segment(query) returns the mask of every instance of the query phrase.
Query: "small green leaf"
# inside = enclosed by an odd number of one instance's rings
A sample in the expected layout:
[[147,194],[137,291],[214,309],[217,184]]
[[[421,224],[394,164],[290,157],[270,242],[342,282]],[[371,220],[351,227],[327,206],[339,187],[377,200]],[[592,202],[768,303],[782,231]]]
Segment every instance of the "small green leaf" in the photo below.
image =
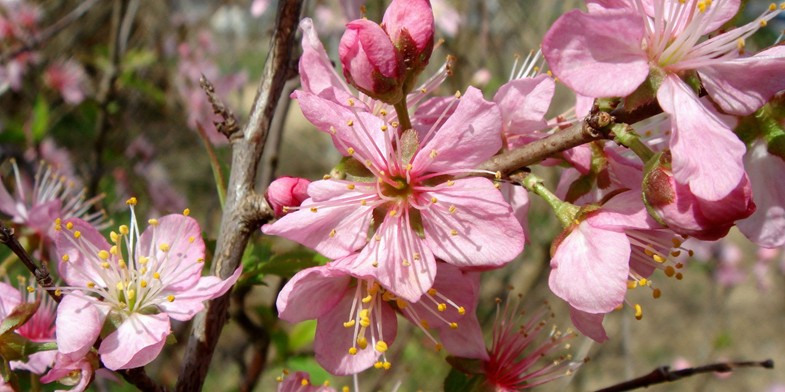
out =
[[312,343],[314,339],[316,328],[316,320],[306,320],[295,325],[289,333],[289,349],[292,351],[300,351]]
[[12,311],[0,324],[0,335],[4,335],[10,331],[14,331],[26,323],[36,312],[40,304],[40,300],[33,302],[27,302],[17,305]]
[[41,94],[37,98],[33,108],[33,116],[31,125],[31,129],[34,140],[38,142],[42,140],[48,130],[50,122],[50,112],[48,103]]

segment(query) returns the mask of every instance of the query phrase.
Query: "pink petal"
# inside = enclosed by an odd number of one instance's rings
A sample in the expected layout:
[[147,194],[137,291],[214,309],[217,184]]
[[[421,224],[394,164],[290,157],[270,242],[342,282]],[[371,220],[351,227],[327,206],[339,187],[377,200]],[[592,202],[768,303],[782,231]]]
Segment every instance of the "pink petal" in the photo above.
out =
[[[654,17],[655,13],[655,3],[662,8],[665,20],[670,24],[674,26],[674,35],[678,35],[683,33],[685,27],[695,18],[695,14],[691,12],[681,12],[673,7],[679,7],[687,10],[696,8],[695,3],[677,4],[671,1],[664,2],[661,0],[643,0],[643,6],[647,16]],[[738,13],[740,5],[740,0],[726,0],[709,3],[711,4],[707,11],[711,13],[711,17],[703,20],[700,26],[702,29],[702,35],[706,35],[718,29],[724,24],[733,18]],[[669,18],[668,15],[673,15],[678,12],[679,18]]]
[[28,214],[27,224],[36,230],[42,233],[48,233],[54,226],[55,219],[59,217],[61,213],[61,206],[62,202],[59,198],[48,202],[35,205],[30,210]]
[[[413,232],[401,215],[393,217],[388,215],[377,230],[374,236],[362,250],[357,258],[349,263],[340,263],[345,269],[363,277],[374,277],[380,284],[400,297],[410,302],[416,302],[425,291],[432,287],[436,271],[436,265],[432,251],[427,247],[426,243]],[[378,266],[374,267],[375,262]]]
[[545,74],[532,78],[526,78],[513,80],[501,86],[492,100],[498,104],[501,112],[505,135],[515,135],[528,134],[543,130],[547,127],[544,117],[550,105],[555,89],[555,82]]
[[19,213],[17,206],[17,202],[9,193],[2,181],[2,177],[0,177],[0,211],[13,218],[17,217]]
[[528,233],[528,213],[530,202],[527,190],[520,186],[504,183],[501,188],[504,199],[508,202],[513,210],[513,214],[523,229],[524,240],[528,241],[530,237]]
[[144,366],[153,361],[160,353],[166,341],[166,337],[170,332],[170,323],[169,318],[166,314],[144,315],[137,313],[132,313],[127,319],[120,324],[119,328],[104,338],[98,350],[104,365],[110,370],[129,369]]
[[722,199],[737,187],[744,173],[742,159],[745,152],[745,146],[727,126],[703,106],[687,85],[674,75],[668,75],[657,93],[658,100],[664,111],[670,115],[673,126],[670,144],[672,153],[672,166],[674,175],[677,181],[683,184],[688,184],[695,195],[709,201]]
[[[513,214],[511,207],[488,179],[476,177],[456,180],[452,186],[443,183],[430,192],[423,193],[424,203],[430,203],[433,197],[438,201],[422,211],[422,219],[429,248],[434,252],[435,256],[459,267],[493,267],[503,265],[519,255],[523,248],[525,241],[522,228]],[[449,212],[451,205],[456,207],[454,214]]]
[[331,96],[335,103],[346,104],[351,97],[329,58],[321,42],[313,25],[313,21],[309,18],[303,18],[299,26],[303,33],[302,40],[302,44],[303,52],[300,58],[299,69],[302,88],[304,91],[330,99]]
[[745,157],[745,162],[748,174],[752,183],[753,196],[757,209],[750,217],[736,223],[739,228],[750,240],[763,247],[779,247],[785,244],[785,177],[785,162],[782,158],[768,153],[764,142],[757,140]]
[[158,307],[170,317],[176,320],[185,321],[189,320],[204,308],[204,301],[216,298],[224,294],[234,285],[241,274],[242,270],[242,266],[239,267],[227,279],[223,280],[216,276],[200,277],[194,286],[186,289],[167,287],[160,291],[158,296],[162,298],[173,295],[175,299],[171,302],[167,300],[160,303]]
[[[57,253],[58,268],[62,278],[71,286],[86,287],[90,281],[105,288],[106,284],[102,278],[103,273],[100,269],[100,260],[97,255],[99,250],[110,251],[110,245],[98,231],[86,222],[76,217],[62,221],[63,230],[57,231],[55,242]],[[95,254],[84,254],[85,249],[96,249]],[[72,230],[66,230],[65,226],[70,222],[74,225]],[[74,234],[78,230],[81,234],[79,239],[74,238]],[[61,261],[64,255],[68,256],[68,262]]]
[[570,307],[570,317],[573,324],[582,334],[589,337],[599,343],[605,342],[608,338],[602,323],[604,316],[602,313],[598,314],[583,312],[572,307]]
[[417,51],[422,51],[430,43],[432,46],[434,33],[434,17],[429,0],[393,0],[385,11],[383,18],[382,23],[386,31],[390,36],[394,43],[399,41],[402,30],[406,30],[415,42]]
[[551,260],[551,273],[549,279],[550,288],[555,294],[566,301],[574,308],[591,313],[608,313],[622,303],[627,289],[627,280],[629,271],[630,243],[627,236],[623,233],[595,228],[589,222],[585,221],[579,224],[558,246]]
[[[173,214],[158,218],[158,225],[149,225],[140,236],[136,249],[136,260],[143,256],[150,258],[147,268],[160,273],[162,283],[168,290],[175,291],[185,290],[193,287],[200,278],[204,264],[205,246],[198,222],[192,218],[179,214]],[[165,252],[160,248],[164,245],[168,245],[169,249]]]
[[[344,328],[343,323],[350,319],[352,303],[354,299],[351,292],[348,292],[333,310],[324,314],[318,321],[314,341],[315,358],[324,369],[335,375],[348,375],[357,373],[370,367],[376,362],[380,355],[374,348],[375,341],[370,334],[365,335],[368,341],[368,347],[358,351],[356,355],[351,355],[347,352],[354,342],[354,328]],[[381,314],[381,320],[371,319],[372,325],[381,324],[383,333],[383,339],[388,346],[392,346],[397,332],[397,322],[395,312],[386,304],[382,304],[378,310]]]
[[727,113],[739,115],[749,115],[761,107],[778,92],[785,89],[785,46],[776,46],[750,57],[737,59],[714,65],[702,67],[698,70],[704,86],[712,99]]
[[[312,212],[307,206],[314,204],[308,199],[303,204],[303,209],[288,214],[272,224],[264,225],[261,230],[267,235],[278,235],[302,244],[315,250],[330,258],[338,258],[346,256],[365,246],[368,230],[372,216],[372,205],[362,206],[358,202],[336,207],[325,207],[317,209],[317,212]],[[337,182],[327,181],[317,181],[311,184],[311,188],[318,189],[332,186]],[[346,190],[347,195],[351,196],[358,193]],[[333,201],[341,200],[337,198]]]
[[562,15],[552,26],[544,38],[542,45],[543,54],[554,74],[566,85],[581,95],[596,97],[623,97],[633,92],[646,78],[649,72],[648,57],[641,45],[645,32],[641,16],[634,13],[587,14],[574,9]]
[[649,215],[642,201],[640,190],[632,190],[624,192],[613,197],[596,213],[587,219],[592,226],[609,230],[622,231],[625,229],[648,229],[661,227]]
[[283,289],[279,292],[276,302],[279,318],[292,323],[300,322],[305,320],[318,318],[332,310],[343,297],[349,287],[352,278],[343,272],[324,266],[305,269],[299,272],[287,282]]
[[22,303],[22,298],[21,293],[17,289],[10,285],[4,282],[0,282],[0,322],[6,318],[18,305]]
[[59,352],[69,355],[82,356],[89,351],[101,332],[106,316],[109,311],[108,305],[103,305],[79,292],[73,292],[65,295],[57,308],[56,329],[56,340]]
[[481,92],[475,88],[469,87],[461,99],[455,111],[444,124],[422,148],[417,152],[412,161],[414,168],[412,174],[426,172],[435,172],[462,169],[472,169],[489,158],[498,151],[502,146],[500,134],[501,124],[501,114],[495,103],[484,100]]

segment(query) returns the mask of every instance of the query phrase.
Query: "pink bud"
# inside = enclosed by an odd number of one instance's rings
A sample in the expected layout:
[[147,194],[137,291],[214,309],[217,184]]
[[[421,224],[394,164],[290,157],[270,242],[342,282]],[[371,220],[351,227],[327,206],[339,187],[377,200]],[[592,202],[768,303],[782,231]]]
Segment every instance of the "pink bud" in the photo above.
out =
[[646,175],[643,182],[643,195],[646,206],[652,216],[678,234],[691,236],[701,240],[712,241],[724,237],[737,220],[743,219],[751,215],[756,208],[752,198],[751,185],[746,173],[743,177],[736,188],[722,200],[704,200],[693,194],[689,185],[677,183],[670,166],[670,153],[665,153],[657,164]]
[[303,201],[309,197],[307,191],[310,181],[301,178],[287,177],[281,177],[272,182],[268,188],[265,194],[266,199],[274,211],[276,218],[286,214],[285,207],[298,207]]
[[378,24],[364,19],[358,19],[347,24],[347,29],[341,39],[339,47],[339,55],[343,68],[343,72],[348,82],[364,93],[372,97],[391,104],[397,104],[402,97],[401,84],[403,73],[403,63],[390,38]]
[[418,74],[428,63],[434,46],[434,20],[432,8],[429,0],[393,0],[385,12],[382,24],[395,46],[401,54],[408,73]]

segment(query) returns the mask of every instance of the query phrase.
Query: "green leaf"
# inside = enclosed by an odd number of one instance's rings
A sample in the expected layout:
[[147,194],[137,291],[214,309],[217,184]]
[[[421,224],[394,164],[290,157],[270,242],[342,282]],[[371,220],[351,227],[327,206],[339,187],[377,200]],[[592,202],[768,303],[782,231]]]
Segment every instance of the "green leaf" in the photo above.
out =
[[21,335],[11,332],[0,335],[0,356],[9,361],[18,360],[23,360],[27,358],[26,346],[29,340]]
[[303,269],[316,266],[321,265],[315,256],[315,253],[309,250],[301,249],[273,256],[266,263],[262,263],[259,272],[266,274],[271,274],[287,278],[291,277],[298,272]]
[[443,390],[446,392],[462,392],[485,391],[482,387],[482,376],[470,376],[454,368],[448,373],[448,374],[444,381]]
[[48,104],[42,95],[39,95],[36,100],[33,110],[33,116],[31,126],[31,131],[35,142],[41,141],[45,135],[49,127],[50,119],[50,112]]
[[4,335],[9,332],[14,331],[20,327],[30,319],[36,312],[40,304],[40,300],[33,302],[27,302],[19,304],[13,310],[0,324],[0,335]]
[[327,380],[331,378],[331,375],[321,367],[312,355],[307,356],[297,356],[289,358],[286,363],[286,367],[292,371],[303,371],[309,373],[312,385],[321,385]]
[[312,344],[315,335],[316,327],[316,320],[306,320],[295,325],[289,333],[289,349],[292,351],[299,351]]

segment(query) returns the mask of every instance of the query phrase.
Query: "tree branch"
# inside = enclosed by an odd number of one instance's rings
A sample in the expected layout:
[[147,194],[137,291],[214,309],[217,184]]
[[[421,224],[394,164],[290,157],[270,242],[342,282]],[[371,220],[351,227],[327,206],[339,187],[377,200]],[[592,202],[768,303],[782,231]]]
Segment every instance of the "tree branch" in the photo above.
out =
[[752,361],[717,363],[673,371],[667,366],[663,366],[656,369],[646,375],[605,388],[599,390],[596,392],[617,392],[628,391],[657,384],[675,381],[698,374],[711,372],[728,373],[738,368],[749,367],[759,367],[767,369],[773,369],[774,365],[773,360],[769,359],[762,361]]
[[[236,132],[229,135],[232,146],[232,165],[229,179],[227,199],[225,205],[212,268],[213,273],[223,278],[229,277],[239,265],[251,233],[257,230],[261,223],[272,218],[272,212],[262,196],[254,191],[258,166],[266,140],[286,79],[296,45],[295,36],[302,6],[302,0],[280,0],[271,46],[248,122],[241,132]],[[204,310],[194,320],[182,368],[176,386],[176,391],[193,391],[201,389],[216,345],[227,316],[230,292],[209,302]]]
[[39,286],[43,287],[48,294],[55,302],[59,303],[63,295],[56,293],[53,280],[47,269],[46,265],[42,263],[40,268],[22,246],[15,237],[13,229],[0,222],[0,243],[4,244],[14,253],[30,272],[34,275]]

